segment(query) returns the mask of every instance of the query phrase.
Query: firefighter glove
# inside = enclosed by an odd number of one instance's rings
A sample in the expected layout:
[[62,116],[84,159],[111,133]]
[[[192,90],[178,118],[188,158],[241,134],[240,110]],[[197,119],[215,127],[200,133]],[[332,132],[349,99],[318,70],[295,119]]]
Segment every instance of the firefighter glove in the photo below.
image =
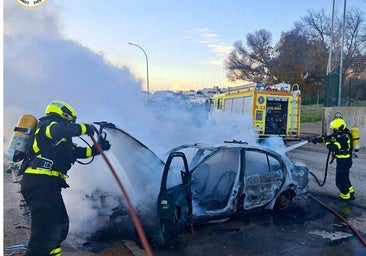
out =
[[315,144],[319,143],[323,143],[323,136],[319,136],[314,138],[310,141]]
[[[105,151],[109,150],[111,146],[108,140],[103,140],[98,143],[103,151]],[[92,147],[92,155],[95,156],[100,154],[100,153],[97,148],[95,144]]]
[[86,134],[90,136],[93,136],[95,131],[95,129],[94,125],[90,124],[85,124],[86,128]]
[[323,135],[323,138],[324,142],[329,142],[327,143],[331,142],[334,142],[335,140],[336,139],[332,136],[330,135]]
[[105,151],[106,151],[110,149],[111,147],[111,145],[109,141],[107,140],[101,140],[103,141],[99,142],[100,145],[104,152]]

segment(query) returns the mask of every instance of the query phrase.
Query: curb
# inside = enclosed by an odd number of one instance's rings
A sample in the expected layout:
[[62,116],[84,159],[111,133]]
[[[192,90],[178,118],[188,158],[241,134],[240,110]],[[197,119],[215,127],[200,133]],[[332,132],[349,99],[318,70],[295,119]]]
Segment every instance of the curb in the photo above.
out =
[[138,256],[145,256],[147,255],[145,251],[139,247],[137,245],[134,241],[128,240],[123,240],[122,242],[124,245],[133,255]]

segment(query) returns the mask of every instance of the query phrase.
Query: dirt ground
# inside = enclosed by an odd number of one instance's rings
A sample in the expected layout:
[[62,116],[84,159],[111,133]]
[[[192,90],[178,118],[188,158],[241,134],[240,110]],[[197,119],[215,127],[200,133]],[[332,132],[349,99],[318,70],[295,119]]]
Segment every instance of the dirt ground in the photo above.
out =
[[[30,235],[30,223],[29,214],[27,214],[27,209],[23,206],[24,202],[20,193],[19,194],[20,187],[17,181],[20,178],[14,173],[5,173],[6,166],[4,166],[3,178],[4,192],[3,204],[4,208],[4,218],[3,223],[4,231],[3,240],[4,256],[14,256],[23,255],[25,251],[24,249],[16,250],[5,250],[11,246],[27,243]],[[114,256],[145,255],[144,251],[136,246],[132,241],[121,241],[100,252],[96,253],[88,251],[84,248],[76,248],[71,246],[72,242],[67,240],[62,244],[64,255],[71,256],[94,256],[105,255]],[[301,125],[301,131],[305,136],[311,134],[321,134],[321,125],[320,121],[315,123],[306,123]]]

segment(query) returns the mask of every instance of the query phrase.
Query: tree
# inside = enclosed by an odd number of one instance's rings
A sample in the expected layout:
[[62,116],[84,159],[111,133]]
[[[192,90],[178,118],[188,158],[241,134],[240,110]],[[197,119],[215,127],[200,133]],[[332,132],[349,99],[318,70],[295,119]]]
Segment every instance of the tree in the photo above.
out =
[[[225,63],[225,67],[227,70],[227,76],[231,81],[244,80],[269,84],[283,81],[291,84],[296,83],[300,85],[304,96],[313,99],[319,98],[323,92],[324,79],[327,73],[328,58],[330,51],[332,54],[332,63],[330,63],[331,70],[339,69],[339,66],[342,29],[342,20],[335,16],[332,30],[332,18],[322,10],[318,12],[308,11],[308,14],[295,24],[294,28],[287,32],[283,32],[280,40],[275,47],[271,47],[271,33],[265,30],[260,30],[246,36],[246,49],[241,41],[235,42],[234,49],[229,56]],[[346,77],[351,72],[366,72],[365,67],[361,64],[365,61],[366,53],[366,28],[364,25],[364,12],[351,8],[346,15],[344,33],[344,47],[343,66],[346,71]]]
[[[351,8],[346,13],[345,17],[344,32],[343,38],[342,39],[343,21],[344,20],[334,16],[333,34],[331,28],[331,18],[324,13],[324,11],[318,12],[308,12],[308,16],[302,18],[302,23],[299,25],[307,29],[303,30],[305,36],[310,39],[317,40],[323,43],[331,57],[327,59],[328,68],[328,72],[338,73],[339,75],[341,51],[343,48],[342,82],[342,95],[346,96],[345,91],[349,93],[349,88],[345,88],[350,84],[347,82],[350,78],[366,72],[365,65],[362,65],[362,60],[365,60],[366,56],[366,28],[364,24],[365,19],[363,11]],[[337,84],[329,84],[328,90]],[[342,47],[342,41],[344,38],[344,46]],[[334,89],[332,93],[336,93]],[[322,85],[325,83],[318,83]],[[357,90],[355,87],[353,90]]]
[[227,77],[230,81],[242,80],[260,82],[262,83],[271,82],[275,79],[270,72],[270,62],[273,56],[273,49],[271,45],[271,40],[272,36],[271,33],[265,30],[260,30],[253,33],[250,33],[246,36],[248,51],[243,45],[242,41],[236,41],[234,44],[234,50],[230,54],[225,63],[225,68],[228,70]]
[[280,81],[286,81],[287,83],[300,85],[303,95],[310,95],[314,102],[321,96],[323,90],[319,90],[318,86],[322,84],[325,76],[326,67],[325,65],[327,58],[327,51],[323,43],[319,40],[307,38],[304,34],[301,26],[295,26],[294,30],[284,33],[282,33],[280,41],[277,45],[276,48],[278,55],[273,61],[272,72],[277,76]]
[[[330,63],[330,69],[331,71],[337,68],[339,64],[342,38],[342,19],[336,16],[334,18],[333,34],[332,31],[331,17],[325,14],[323,10],[319,12],[308,11],[308,16],[302,18],[302,22],[297,25],[304,28],[303,33],[308,39],[322,42],[328,51],[332,51],[332,63]],[[357,68],[351,66],[355,63],[353,59],[354,58],[361,55],[366,55],[366,26],[364,25],[365,17],[363,11],[352,8],[346,12],[344,34],[343,62],[344,70],[349,70],[351,67],[355,69]]]

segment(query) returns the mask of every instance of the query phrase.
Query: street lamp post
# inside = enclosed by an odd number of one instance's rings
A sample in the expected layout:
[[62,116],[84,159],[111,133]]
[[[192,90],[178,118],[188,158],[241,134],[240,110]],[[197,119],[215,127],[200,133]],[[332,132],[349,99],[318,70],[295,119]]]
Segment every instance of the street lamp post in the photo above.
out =
[[339,77],[338,94],[338,106],[341,106],[341,92],[343,80],[343,55],[344,49],[343,51],[344,43],[345,26],[346,10],[346,0],[344,0],[344,7],[343,16],[342,29],[342,33],[341,50],[340,60]]
[[146,80],[147,90],[148,95],[149,93],[149,74],[148,61],[148,57],[144,49],[140,46],[136,44],[128,42],[130,43],[127,44],[135,46],[142,50],[145,56],[146,60],[146,64],[147,76]]

